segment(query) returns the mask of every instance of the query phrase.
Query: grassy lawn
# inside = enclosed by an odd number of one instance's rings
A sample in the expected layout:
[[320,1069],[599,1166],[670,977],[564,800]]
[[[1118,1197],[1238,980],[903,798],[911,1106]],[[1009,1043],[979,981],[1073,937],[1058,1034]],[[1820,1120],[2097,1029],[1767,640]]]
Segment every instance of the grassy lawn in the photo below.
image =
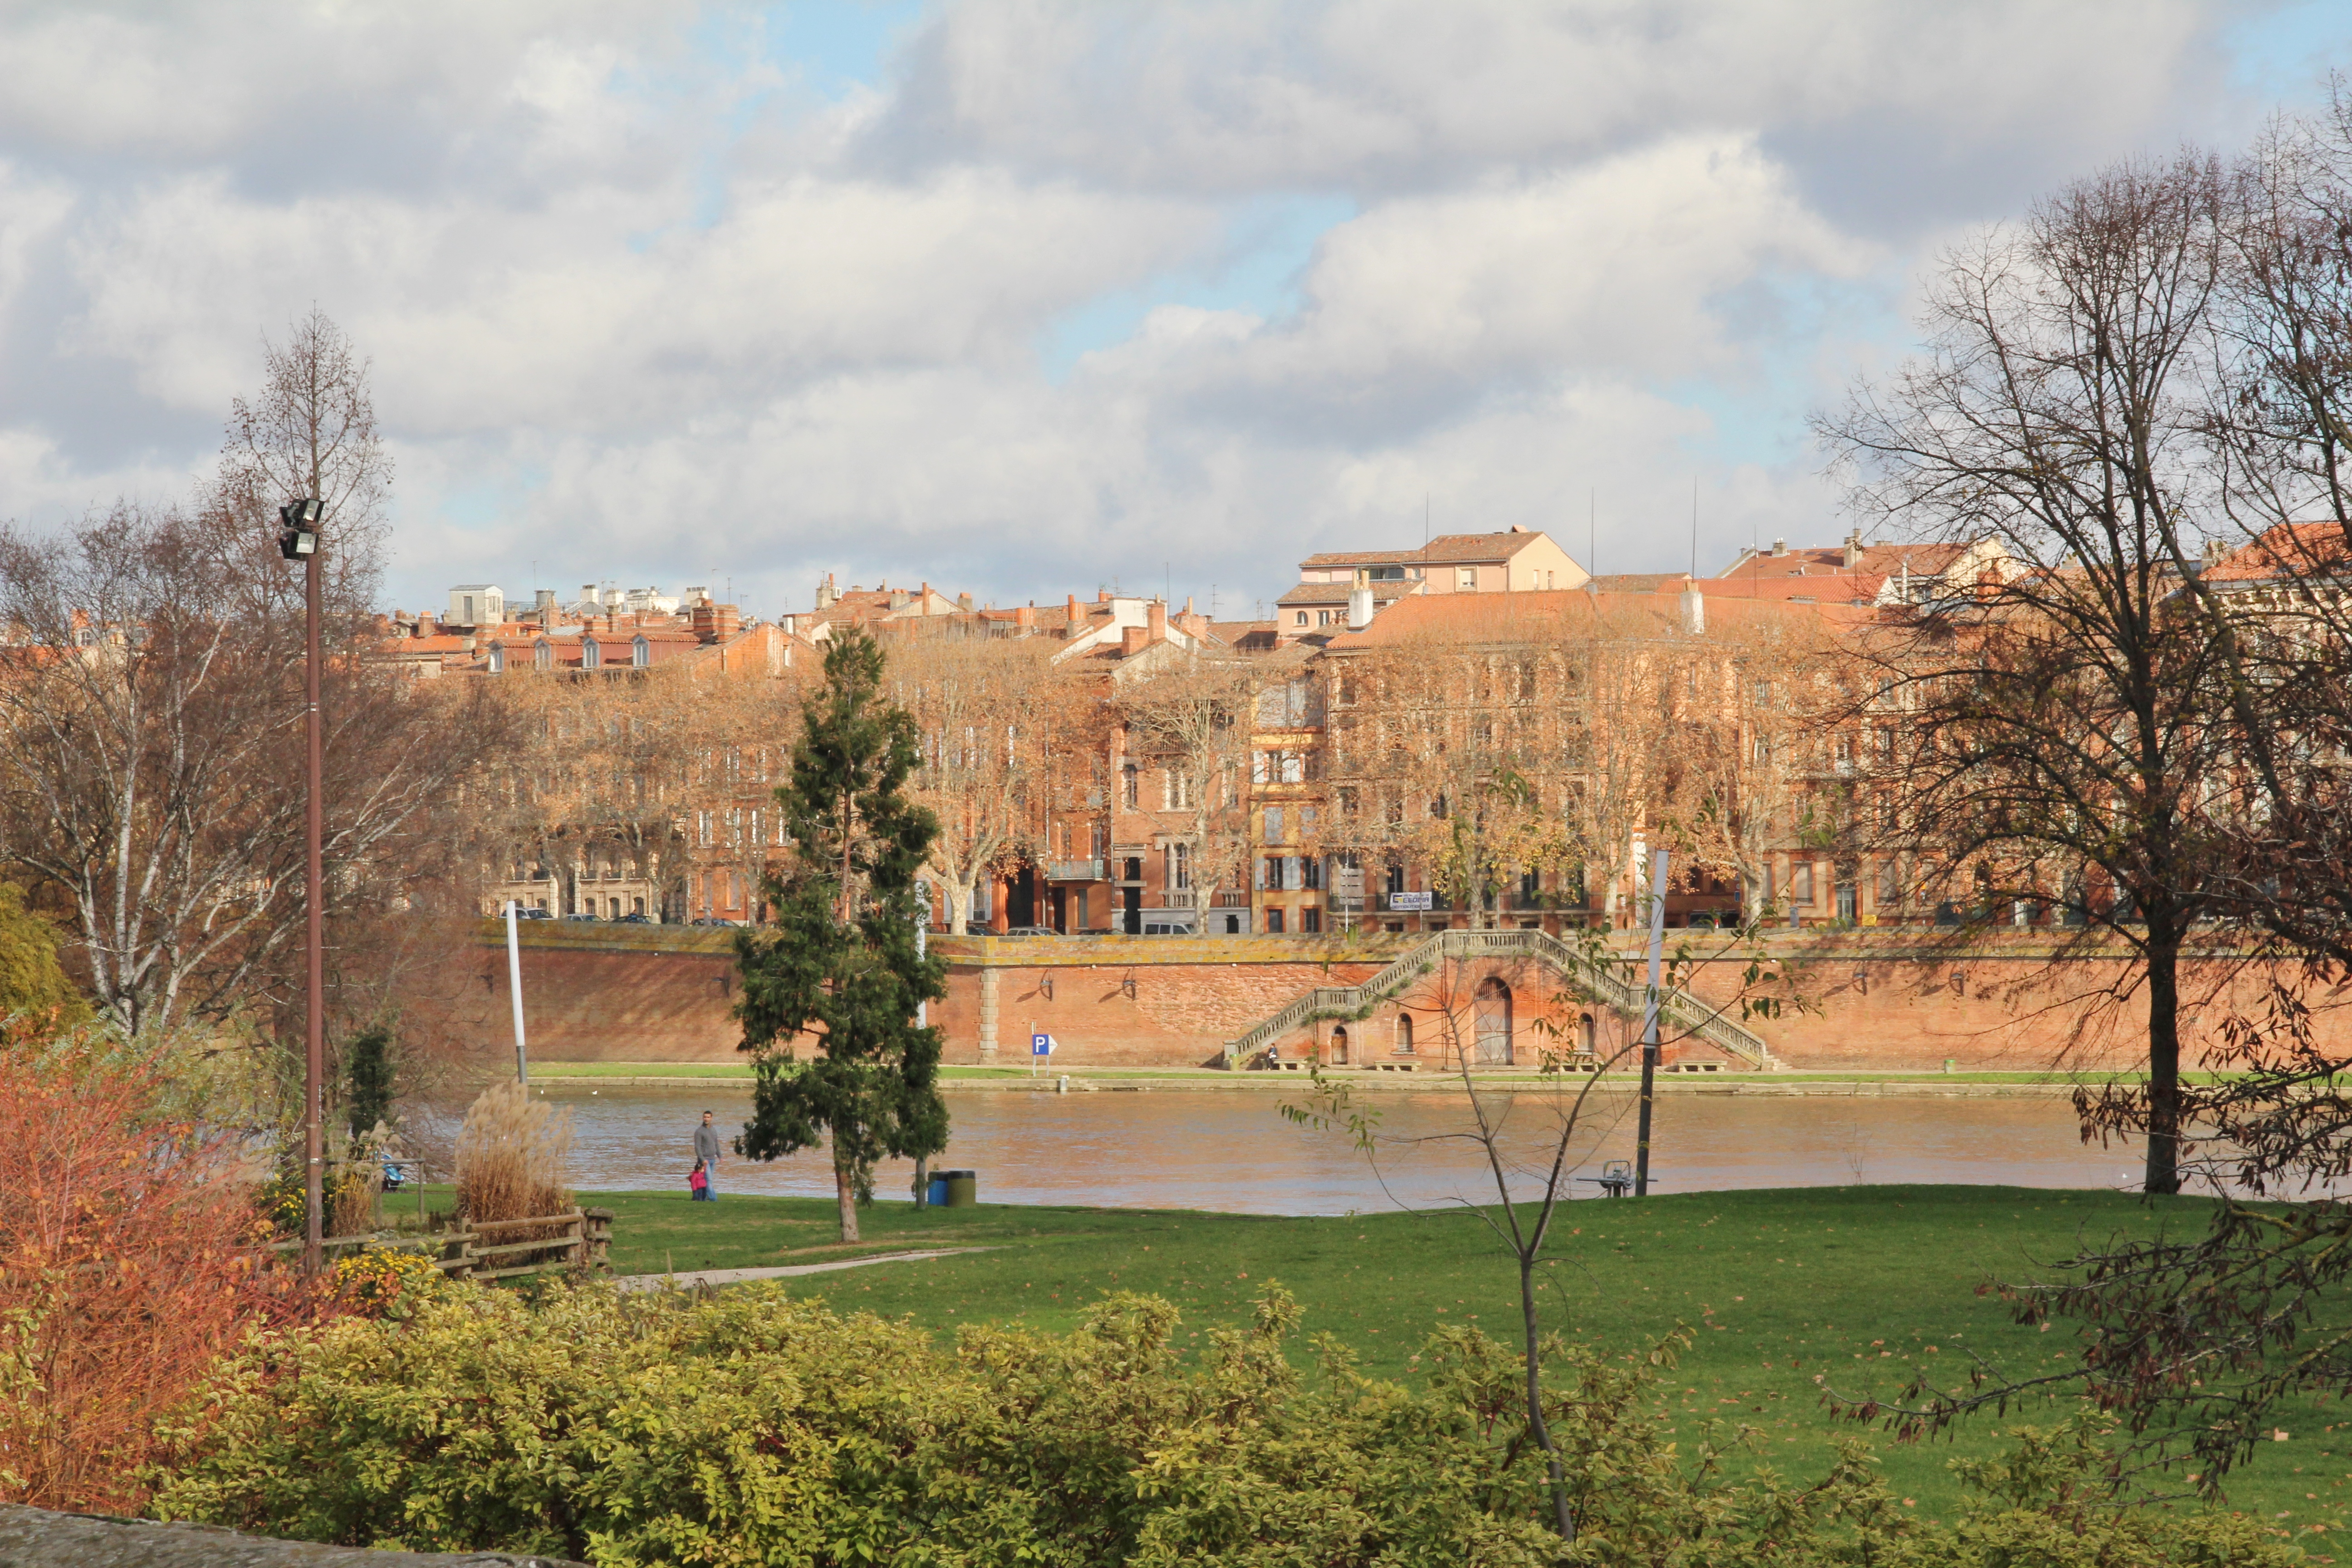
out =
[[[1759,1428],[1758,1457],[1792,1478],[1819,1472],[1842,1432],[1821,1407],[1820,1376],[1843,1394],[1891,1393],[1923,1363],[1960,1382],[1970,1350],[2023,1373],[2064,1360],[2076,1347],[2063,1328],[2041,1335],[2020,1329],[1975,1287],[1995,1273],[2014,1279],[2089,1240],[2165,1223],[2202,1227],[2197,1199],[2147,1205],[2126,1195],[1984,1187],[1881,1187],[1703,1194],[1574,1205],[1543,1289],[1549,1323],[1610,1350],[1641,1348],[1681,1322],[1696,1331],[1696,1343],[1663,1385],[1669,1421],[1738,1420]],[[614,1265],[620,1273],[765,1266],[928,1246],[987,1246],[995,1251],[787,1280],[786,1289],[950,1332],[959,1323],[1005,1319],[1066,1331],[1104,1290],[1128,1289],[1163,1294],[1182,1307],[1191,1341],[1210,1325],[1244,1321],[1253,1291],[1276,1279],[1303,1300],[1307,1331],[1335,1335],[1374,1373],[1408,1379],[1428,1325],[1465,1320],[1508,1339],[1517,1319],[1512,1269],[1478,1215],[1459,1211],[1350,1218],[1276,1218],[1189,1212],[983,1205],[956,1212],[881,1202],[864,1212],[865,1247],[840,1248],[830,1201],[730,1196],[707,1206],[667,1193],[596,1195],[616,1212]],[[2352,1458],[2352,1418],[2316,1409],[2285,1419],[2292,1439],[2265,1448],[2232,1488],[2232,1505],[2295,1529],[2340,1520]],[[2055,1412],[1975,1423],[1954,1442],[1908,1447],[1876,1439],[1889,1480],[1931,1515],[1956,1495],[1944,1468],[1951,1455],[1999,1447],[1998,1426],[2055,1419]]]

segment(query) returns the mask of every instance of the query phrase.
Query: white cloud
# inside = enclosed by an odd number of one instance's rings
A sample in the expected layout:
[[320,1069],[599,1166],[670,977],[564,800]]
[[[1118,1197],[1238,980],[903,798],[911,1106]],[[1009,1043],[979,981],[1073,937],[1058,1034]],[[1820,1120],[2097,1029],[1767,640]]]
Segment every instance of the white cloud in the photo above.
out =
[[[1833,501],[1792,429],[1858,363],[1903,352],[1898,302],[1935,238],[2016,207],[2063,174],[2243,121],[2220,40],[2231,0],[1992,0],[1968,8],[1789,0],[1200,2],[1144,8],[971,0],[923,19],[881,79],[822,101],[755,12],[632,3],[366,6],[186,3],[13,6],[0,28],[0,517],[54,518],[115,493],[183,485],[209,460],[227,404],[257,373],[259,339],[318,302],[369,353],[401,467],[394,587],[415,604],[449,575],[677,581],[726,569],[769,610],[803,597],[817,571],[932,580],[1005,599],[1172,574],[1225,603],[1277,594],[1299,553],[1362,538],[1409,542],[1427,494],[1440,527],[1552,526],[1578,551],[1586,495],[1599,492],[1603,566],[1666,568],[1685,558],[1692,475],[1711,554],[1760,533],[1829,534]],[[1205,305],[1181,280],[1234,267],[1235,216],[1297,198],[1345,211],[1281,288]],[[1040,347],[1078,321],[1135,320],[1056,384]]]

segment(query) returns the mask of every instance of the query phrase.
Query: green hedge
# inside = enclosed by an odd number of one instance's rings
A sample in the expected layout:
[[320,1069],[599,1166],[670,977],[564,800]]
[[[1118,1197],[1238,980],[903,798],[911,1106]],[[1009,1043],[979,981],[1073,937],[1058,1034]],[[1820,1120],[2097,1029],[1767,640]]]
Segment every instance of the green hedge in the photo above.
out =
[[1315,1374],[1297,1373],[1281,1352],[1297,1310],[1275,1286],[1260,1297],[1254,1331],[1216,1331],[1199,1366],[1185,1366],[1172,1343],[1176,1310],[1157,1297],[1111,1296],[1070,1336],[974,1325],[946,1351],[917,1329],[751,1287],[712,1300],[559,1289],[539,1300],[471,1289],[421,1302],[405,1321],[351,1320],[252,1344],[173,1431],[154,1512],[267,1533],[364,1546],[548,1552],[599,1563],[1010,1565],[1146,1564],[1869,1564],[1873,1568],[2123,1568],[2173,1563],[2263,1568],[2300,1556],[2254,1524],[2225,1516],[2116,1515],[2066,1503],[2104,1460],[2091,1428],[2029,1436],[2015,1459],[1973,1477],[1982,1507],[1948,1528],[1910,1519],[1855,1447],[1831,1475],[1798,1488],[1738,1462],[1736,1432],[1677,1448],[1644,1415],[1676,1346],[1613,1360],[1556,1345],[1549,1402],[1581,1531],[1567,1550],[1549,1528],[1540,1457],[1527,1441],[1517,1357],[1472,1329],[1440,1330],[1421,1354],[1425,1393],[1363,1376],[1328,1342]]

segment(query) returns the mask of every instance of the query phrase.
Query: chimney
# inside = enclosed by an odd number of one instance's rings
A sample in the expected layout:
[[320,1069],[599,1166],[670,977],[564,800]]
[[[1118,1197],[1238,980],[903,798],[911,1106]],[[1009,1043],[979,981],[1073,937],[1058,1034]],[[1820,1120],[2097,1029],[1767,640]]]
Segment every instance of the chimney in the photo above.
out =
[[1704,596],[1696,581],[1686,579],[1685,587],[1680,595],[1683,629],[1687,636],[1702,636],[1706,630]]
[[1076,637],[1082,624],[1078,602],[1074,593],[1067,595],[1066,611],[1066,637]]
[[1374,592],[1367,586],[1353,588],[1349,597],[1348,626],[1350,631],[1361,631],[1370,624],[1375,614]]
[[1852,572],[1858,564],[1862,556],[1861,531],[1857,528],[1850,531],[1844,542],[1843,563],[1844,569]]
[[1016,607],[1014,614],[1014,625],[1026,632],[1034,630],[1035,623],[1035,613],[1034,605]]
[[1776,558],[1785,557],[1789,553],[1785,540],[1781,538],[1775,538],[1770,554]]
[[416,624],[416,637],[423,637],[437,636],[440,632],[440,626],[436,617],[429,613],[420,613]]
[[534,612],[542,626],[551,626],[557,617],[556,596],[555,590],[539,589],[534,593]]
[[1112,596],[1110,591],[1107,588],[1099,588],[1097,601],[1098,605],[1110,603]]
[[1121,657],[1130,657],[1139,652],[1146,646],[1149,636],[1149,628],[1139,626],[1122,627]]
[[816,589],[815,608],[820,611],[829,608],[837,599],[834,574],[828,572]]
[[1195,613],[1193,596],[1188,595],[1182,613],[1185,617],[1192,616]]
[[903,608],[910,602],[911,596],[908,591],[901,589],[889,591],[887,601],[888,607],[893,610]]
[[390,617],[382,613],[376,613],[371,616],[371,627],[374,634],[381,637],[389,635],[391,629]]
[[966,613],[972,613],[976,607],[973,597],[968,591],[957,595],[956,604],[958,610]]
[[1152,643],[1160,643],[1168,641],[1168,621],[1167,605],[1163,600],[1154,599],[1150,605],[1148,612],[1147,640]]

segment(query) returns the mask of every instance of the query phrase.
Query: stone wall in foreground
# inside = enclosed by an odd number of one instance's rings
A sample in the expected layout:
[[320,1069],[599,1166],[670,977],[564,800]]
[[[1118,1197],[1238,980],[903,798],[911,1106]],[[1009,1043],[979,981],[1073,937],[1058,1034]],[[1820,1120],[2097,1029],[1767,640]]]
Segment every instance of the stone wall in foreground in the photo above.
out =
[[[1886,929],[1791,935],[1772,942],[1780,1016],[1748,1020],[1789,1067],[1810,1069],[2031,1068],[2127,1063],[2145,1030],[2145,996],[2101,1008],[2092,1004],[2125,970],[2113,956],[2054,957],[2047,939],[1942,940],[1937,932]],[[1033,1029],[1055,1036],[1057,1066],[1204,1065],[1233,1037],[1311,987],[1360,982],[1406,946],[1399,938],[1350,944],[1321,938],[935,938],[949,964],[949,998],[932,1008],[951,1063],[1025,1065]],[[542,1060],[717,1061],[735,1058],[733,931],[718,929],[530,922],[521,932],[530,1051]],[[1582,1010],[1555,1005],[1559,982],[1540,965],[1491,960],[1425,980],[1365,1019],[1307,1028],[1280,1044],[1283,1055],[1335,1054],[1334,1028],[1345,1027],[1350,1066],[1433,1059],[1449,1036],[1473,1034],[1471,994],[1490,975],[1512,993],[1515,1054],[1524,1063],[1544,1046],[1538,1017],[1572,1040],[1584,1029]],[[434,974],[408,1001],[406,1026],[440,1032],[454,1045],[491,1054],[512,1050],[502,926],[485,921],[466,960]],[[2186,987],[2200,1028],[2258,1002],[2259,978],[2209,961]],[[1692,948],[1693,988],[1710,999],[1736,1006],[1749,955]],[[2342,996],[2315,997],[2323,1036],[2352,1044]],[[1591,1026],[1603,1045],[1621,1026],[1604,1014]],[[1400,1016],[1411,1018],[1412,1056],[1401,1054]],[[1690,1047],[1692,1060],[1719,1059],[1706,1047]]]

